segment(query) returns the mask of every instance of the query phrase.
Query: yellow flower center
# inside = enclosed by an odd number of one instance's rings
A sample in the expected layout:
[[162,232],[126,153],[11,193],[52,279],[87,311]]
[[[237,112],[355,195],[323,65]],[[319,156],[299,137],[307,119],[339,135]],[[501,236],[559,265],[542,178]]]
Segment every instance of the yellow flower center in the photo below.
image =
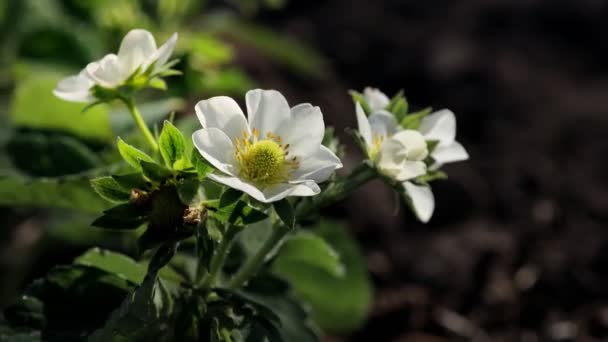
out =
[[289,157],[289,145],[281,145],[281,137],[269,133],[265,140],[259,140],[259,132],[255,127],[251,138],[247,132],[243,132],[243,137],[236,139],[235,143],[236,149],[236,157],[240,164],[240,172],[239,176],[251,182],[260,188],[279,183],[286,182],[294,171],[299,167],[299,163],[296,157]]
[[377,155],[381,148],[383,143],[385,140],[385,136],[383,135],[379,135],[376,133],[374,133],[372,139],[372,144],[373,146],[368,149],[368,153],[369,159],[373,161]]

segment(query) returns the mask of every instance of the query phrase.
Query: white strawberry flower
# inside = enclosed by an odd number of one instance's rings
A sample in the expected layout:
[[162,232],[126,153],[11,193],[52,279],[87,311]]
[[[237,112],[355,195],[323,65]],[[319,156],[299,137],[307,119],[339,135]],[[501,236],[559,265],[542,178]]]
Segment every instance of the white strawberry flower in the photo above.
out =
[[201,101],[195,106],[196,114],[203,128],[193,133],[193,143],[202,156],[217,169],[208,178],[235,189],[242,191],[259,201],[267,203],[278,201],[289,196],[312,196],[321,192],[318,184],[328,179],[335,170],[342,167],[340,159],[331,151],[321,144],[325,129],[322,113],[320,109],[309,104],[300,104],[290,108],[285,98],[278,91],[256,89],[246,93],[247,119],[239,106],[232,98],[220,96]]
[[371,110],[373,112],[386,109],[386,108],[390,102],[388,96],[378,89],[370,87],[366,87],[363,92],[363,97],[366,102]]
[[[456,132],[456,119],[454,113],[446,108],[426,116],[421,123],[420,130],[426,140],[437,141],[437,145],[430,155],[435,162],[429,167],[435,171],[444,164],[466,160],[470,157],[463,146],[455,140]],[[435,206],[435,200],[430,185],[426,184],[417,184],[406,180],[403,185],[412,207],[417,217],[423,222],[428,222],[433,214]]]
[[150,32],[142,29],[133,29],[122,39],[118,54],[108,54],[100,60],[90,63],[77,75],[68,77],[59,82],[53,92],[58,97],[67,101],[78,102],[92,102],[96,100],[93,90],[95,86],[108,89],[114,89],[122,85],[128,80],[145,72],[151,78],[165,71],[171,66],[168,62],[177,41],[177,33],[173,34],[163,45],[157,48],[154,38]]
[[428,156],[427,144],[423,135],[418,131],[409,129],[403,130],[396,120],[393,114],[383,110],[373,112],[368,118],[360,104],[356,102],[356,112],[359,131],[365,143],[368,157],[380,172],[393,179],[400,182],[426,174],[426,165],[423,160]]

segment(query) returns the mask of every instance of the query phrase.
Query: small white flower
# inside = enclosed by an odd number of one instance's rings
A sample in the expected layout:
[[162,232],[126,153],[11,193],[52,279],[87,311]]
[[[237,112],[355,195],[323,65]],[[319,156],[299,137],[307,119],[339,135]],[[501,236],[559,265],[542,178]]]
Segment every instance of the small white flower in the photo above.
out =
[[193,133],[193,143],[203,157],[218,170],[209,176],[213,180],[246,193],[259,201],[268,203],[280,200],[288,196],[312,196],[319,193],[320,189],[317,184],[327,180],[336,169],[342,167],[340,159],[326,147],[321,145],[325,128],[322,114],[320,109],[309,104],[300,104],[291,108],[282,94],[277,91],[256,89],[246,93],[247,118],[234,100],[228,97],[220,96],[201,101],[194,108],[203,128]]
[[386,109],[391,100],[382,92],[376,88],[366,87],[363,92],[363,96],[366,102],[369,106],[372,112]]
[[426,165],[423,160],[428,156],[427,144],[423,135],[419,132],[415,130],[403,130],[397,122],[394,116],[390,113],[382,110],[374,112],[367,118],[360,104],[356,102],[356,112],[359,131],[363,138],[366,145],[368,157],[376,166],[379,171],[397,181],[404,181],[426,174]]
[[[117,55],[112,53],[105,56],[100,60],[90,63],[77,75],[68,77],[59,82],[54,91],[55,96],[68,101],[79,102],[91,102],[95,100],[92,89],[96,85],[105,88],[112,89],[122,85],[127,80],[133,76],[135,72],[141,73],[151,70],[150,77],[167,70],[167,63],[177,41],[177,33],[173,34],[166,43],[157,48],[154,38],[150,32],[142,29],[133,29],[123,38]],[[153,66],[152,70],[147,69]]]
[[[429,115],[423,119],[420,128],[426,139],[438,141],[438,144],[431,154],[431,156],[435,162],[430,168],[437,169],[444,164],[459,161],[467,160],[469,156],[463,146],[455,140],[456,132],[456,122],[455,115],[450,110],[444,109]],[[403,183],[404,188],[409,198],[410,204],[417,217],[423,222],[428,222],[433,214],[435,203],[433,194],[431,188],[428,184],[422,185],[417,184],[408,181]]]

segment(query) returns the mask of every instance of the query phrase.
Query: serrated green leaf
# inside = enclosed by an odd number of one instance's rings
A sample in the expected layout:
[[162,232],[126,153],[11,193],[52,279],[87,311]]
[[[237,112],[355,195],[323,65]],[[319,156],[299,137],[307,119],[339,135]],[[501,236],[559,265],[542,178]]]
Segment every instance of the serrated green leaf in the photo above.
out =
[[243,192],[240,192],[242,191],[231,188],[227,188],[223,193],[221,197],[220,198],[219,204],[219,208],[224,208],[230,206],[234,204],[243,196]]
[[167,166],[173,168],[175,163],[185,157],[185,139],[180,131],[169,121],[165,121],[159,139],[159,144],[160,152]]
[[145,162],[154,163],[154,160],[148,155],[142,151],[130,145],[125,142],[119,137],[117,141],[117,146],[120,154],[126,162],[134,168],[138,170],[142,169],[140,162],[142,161]]
[[282,246],[273,265],[273,270],[279,275],[283,272],[291,272],[296,265],[300,265],[304,267],[313,267],[318,268],[327,272],[328,276],[339,277],[344,276],[344,267],[340,261],[340,258],[337,252],[320,237],[309,232],[299,232],[294,235],[289,237]]
[[209,173],[213,172],[214,168],[211,164],[202,157],[196,148],[192,149],[191,161],[199,176],[199,179],[203,179],[206,178]]
[[119,203],[128,201],[130,197],[130,193],[124,189],[121,185],[117,183],[115,179],[109,176],[108,176],[91,179],[90,183],[94,190],[98,194],[103,198],[111,202]]
[[281,220],[287,227],[292,228],[295,226],[295,214],[294,210],[292,206],[287,199],[283,199],[272,204],[277,214]]
[[124,190],[137,189],[146,190],[150,187],[150,183],[144,178],[143,173],[139,172],[140,173],[134,173],[122,175],[113,175],[111,176]]
[[92,248],[81,255],[74,260],[74,264],[78,264],[97,268],[112,274],[118,275],[136,284],[140,284],[144,279],[146,272],[146,267],[125,255],[115,252],[98,248]]
[[405,129],[410,129],[417,130],[420,126],[423,118],[432,112],[432,107],[428,107],[421,110],[407,115],[401,120],[400,125]]
[[144,161],[140,161],[141,169],[145,177],[152,181],[160,183],[164,181],[168,178],[174,174],[170,170],[160,165],[153,162]]

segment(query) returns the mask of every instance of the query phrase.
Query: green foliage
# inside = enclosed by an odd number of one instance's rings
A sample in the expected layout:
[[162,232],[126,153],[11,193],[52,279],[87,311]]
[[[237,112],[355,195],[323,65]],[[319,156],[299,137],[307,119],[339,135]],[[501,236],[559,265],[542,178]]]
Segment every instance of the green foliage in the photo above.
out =
[[165,121],[163,129],[161,132],[158,143],[159,143],[160,152],[168,168],[174,168],[176,163],[185,157],[185,139],[181,132],[169,121]]
[[98,248],[92,248],[74,260],[74,264],[82,265],[96,268],[121,277],[135,284],[140,284],[144,279],[146,272],[145,268],[140,264],[125,255],[107,250],[102,250]]
[[61,79],[57,74],[45,72],[33,74],[17,84],[10,108],[10,116],[12,124],[16,126],[37,129],[51,130],[69,133],[82,138],[100,141],[110,141],[113,135],[108,114],[108,107],[104,105],[99,105],[89,110],[84,114],[80,113],[86,105],[73,103],[61,100],[55,97],[52,92],[57,83]]
[[94,191],[86,177],[73,177],[30,179],[19,176],[0,176],[0,205],[43,208],[60,208],[92,213],[99,213],[108,206],[107,202],[103,199]]
[[198,173],[199,179],[204,179],[209,173],[213,172],[214,168],[211,164],[204,159],[196,149],[193,149],[191,158],[191,162]]
[[403,94],[403,90],[401,90],[392,98],[386,109],[390,112],[394,114],[397,120],[397,122],[401,122],[408,112],[409,108],[409,104],[408,104],[407,100]]
[[97,194],[98,194],[103,198],[111,202],[121,203],[128,201],[130,197],[130,193],[113,178],[114,177],[105,176],[91,179],[91,185]]
[[[340,333],[347,333],[359,327],[364,323],[370,308],[372,297],[371,283],[368,277],[365,260],[354,240],[347,234],[345,226],[331,221],[325,221],[311,231],[316,234],[316,238],[304,238],[296,241],[294,246],[288,247],[285,256],[280,250],[272,270],[283,278],[288,280],[295,294],[306,303],[310,305],[313,320],[325,330]],[[328,255],[327,259],[314,257],[315,251]],[[311,248],[310,255],[306,255],[306,244]],[[320,241],[324,240],[331,249],[327,249]],[[336,259],[335,254],[339,255],[340,264]]]
[[124,142],[121,138],[117,138],[117,144],[118,150],[120,154],[126,162],[134,168],[138,170],[142,170],[142,167],[140,163],[142,161],[150,163],[154,163],[154,160],[148,155],[142,151]]
[[337,252],[320,237],[309,232],[298,232],[292,236],[282,245],[272,269],[278,274],[288,274],[295,269],[298,270],[302,267],[305,268],[317,268],[328,273],[330,276],[338,278],[344,276],[345,271]]
[[369,105],[362,94],[356,91],[350,89],[349,93],[355,103],[359,103],[364,111],[367,116],[368,114],[368,116],[372,114],[372,111]]
[[161,165],[154,162],[150,162],[142,160],[140,160],[140,165],[144,176],[148,179],[159,184],[164,182],[165,180],[173,175],[172,171],[166,168]]
[[124,230],[135,229],[142,225],[148,219],[147,212],[147,208],[137,203],[126,203],[111,208],[104,211],[102,216],[93,221],[91,225],[96,227],[110,229]]
[[415,182],[418,183],[425,184],[435,180],[443,179],[447,179],[448,175],[444,172],[440,170],[430,170],[424,175],[420,176],[415,179]]
[[281,200],[273,203],[273,208],[274,206],[275,211],[283,223],[289,228],[293,228],[295,225],[295,213],[291,204],[286,198]]
[[403,128],[408,129],[413,129],[415,130],[419,128],[421,124],[423,118],[432,112],[432,107],[429,107],[413,113],[410,113],[403,118],[400,123]]

